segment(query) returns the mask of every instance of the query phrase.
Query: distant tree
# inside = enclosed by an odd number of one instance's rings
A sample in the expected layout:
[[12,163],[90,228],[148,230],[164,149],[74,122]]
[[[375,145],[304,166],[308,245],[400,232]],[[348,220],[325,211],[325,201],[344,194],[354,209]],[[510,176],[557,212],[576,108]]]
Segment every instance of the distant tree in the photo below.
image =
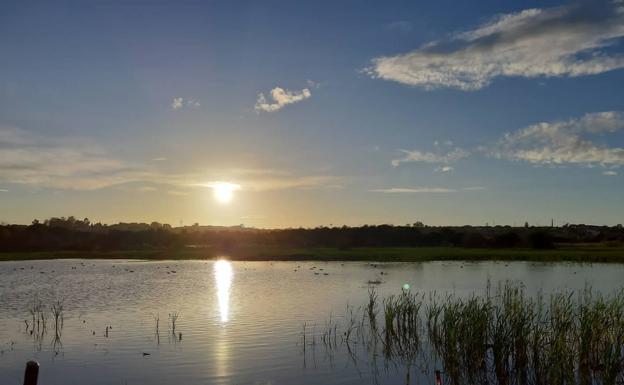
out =
[[552,237],[545,231],[536,231],[531,233],[529,237],[529,241],[532,248],[541,249],[549,249],[554,248],[554,243]]

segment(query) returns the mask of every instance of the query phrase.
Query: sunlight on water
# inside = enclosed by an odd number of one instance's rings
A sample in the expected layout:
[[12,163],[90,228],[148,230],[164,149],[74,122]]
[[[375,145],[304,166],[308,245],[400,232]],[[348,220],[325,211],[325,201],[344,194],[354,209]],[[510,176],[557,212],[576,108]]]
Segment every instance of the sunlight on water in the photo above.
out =
[[233,273],[231,263],[225,260],[220,260],[214,263],[214,271],[217,290],[217,294],[220,314],[221,322],[226,323],[229,318],[229,296]]

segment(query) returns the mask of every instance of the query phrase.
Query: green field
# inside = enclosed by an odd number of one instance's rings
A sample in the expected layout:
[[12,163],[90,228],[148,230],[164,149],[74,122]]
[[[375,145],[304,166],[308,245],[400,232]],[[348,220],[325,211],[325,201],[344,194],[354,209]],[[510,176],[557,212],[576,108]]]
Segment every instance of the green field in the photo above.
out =
[[470,261],[489,260],[518,261],[551,261],[602,262],[624,262],[624,247],[612,247],[601,245],[584,245],[580,246],[561,246],[557,248],[545,250],[515,248],[511,249],[444,247],[384,248],[354,248],[348,249],[326,248],[308,248],[302,249],[259,246],[234,247],[226,252],[211,248],[184,248],[172,250],[98,251],[10,252],[0,253],[0,261],[75,258],[98,259],[136,259],[159,260],[194,259],[211,259],[223,257],[233,260],[263,261],[276,260],[365,261],[400,261],[409,262],[443,260],[466,260]]

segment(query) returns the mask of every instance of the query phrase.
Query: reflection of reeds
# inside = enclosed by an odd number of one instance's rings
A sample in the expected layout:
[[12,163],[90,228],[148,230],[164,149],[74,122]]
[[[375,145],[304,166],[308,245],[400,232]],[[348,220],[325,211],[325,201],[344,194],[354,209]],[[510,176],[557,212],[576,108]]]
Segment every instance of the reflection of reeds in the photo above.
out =
[[[356,365],[359,361],[357,344],[370,356],[372,363],[380,352],[386,361],[406,368],[408,383],[411,366],[418,365],[429,370],[441,369],[445,384],[493,384],[508,385],[531,384],[619,384],[624,382],[624,290],[607,297],[587,288],[576,295],[570,292],[556,293],[545,300],[543,296],[527,297],[519,284],[507,282],[498,286],[495,294],[475,295],[463,298],[452,295],[441,296],[431,292],[426,302],[423,294],[414,294],[407,291],[379,300],[373,290],[369,294],[369,302],[360,310],[368,322],[356,322],[352,308],[344,318],[347,322],[341,327],[342,342]],[[332,349],[336,347],[340,318],[331,317],[321,335],[321,341]],[[315,330],[309,337],[304,326],[303,342],[315,341]],[[423,350],[429,352],[433,360],[428,362]]]
[[[182,333],[179,333],[176,337],[176,320],[177,322],[179,316],[178,312],[171,312],[173,313],[169,313],[169,318],[171,326],[171,332],[169,340],[171,343],[172,339],[174,343],[181,342],[182,338]],[[158,338],[158,343],[159,341],[159,336]]]
[[59,336],[63,327],[63,321],[64,323],[63,314],[63,303],[61,300],[57,300],[52,304],[51,308],[53,317],[54,317],[55,327],[55,334]]
[[158,345],[160,344],[160,340],[159,325],[159,315],[157,314],[152,317],[154,317],[155,327],[155,333],[156,341]]
[[58,354],[59,349],[62,345],[61,338],[64,320],[63,309],[63,300],[53,300],[51,305],[47,306],[43,302],[36,293],[28,305],[28,312],[30,316],[30,320],[24,320],[26,327],[26,332],[32,336],[36,351],[41,351],[42,343],[47,332],[48,319],[50,313],[54,321],[54,337],[52,341],[53,351]]

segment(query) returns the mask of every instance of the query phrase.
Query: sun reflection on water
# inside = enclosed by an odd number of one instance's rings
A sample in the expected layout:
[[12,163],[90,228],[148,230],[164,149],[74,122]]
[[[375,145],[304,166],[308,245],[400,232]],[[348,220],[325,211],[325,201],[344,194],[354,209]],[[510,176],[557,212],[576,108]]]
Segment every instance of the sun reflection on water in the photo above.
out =
[[221,321],[223,323],[228,322],[229,318],[229,298],[230,290],[233,274],[231,263],[225,260],[220,260],[214,263],[214,272],[217,289],[217,295]]

